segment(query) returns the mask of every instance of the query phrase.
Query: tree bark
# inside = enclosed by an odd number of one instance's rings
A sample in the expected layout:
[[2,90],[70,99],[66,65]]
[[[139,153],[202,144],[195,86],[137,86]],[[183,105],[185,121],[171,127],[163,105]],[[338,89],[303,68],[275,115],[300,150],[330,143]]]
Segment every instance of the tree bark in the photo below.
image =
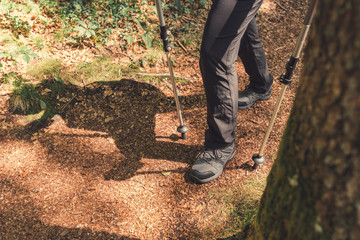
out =
[[260,207],[255,221],[248,238],[257,240],[266,239],[317,239],[360,239],[360,162],[359,158],[360,138],[360,96],[360,6],[359,1],[351,0],[323,0],[318,3],[317,13],[311,27],[309,39],[303,59],[304,63],[303,75],[289,120],[280,147],[278,156],[268,177],[267,186],[261,200]]

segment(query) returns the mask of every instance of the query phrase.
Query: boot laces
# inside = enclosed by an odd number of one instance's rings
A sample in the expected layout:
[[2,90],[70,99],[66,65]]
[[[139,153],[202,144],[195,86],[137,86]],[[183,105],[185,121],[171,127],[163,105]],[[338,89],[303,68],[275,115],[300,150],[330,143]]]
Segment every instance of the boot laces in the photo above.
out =
[[219,159],[221,159],[223,155],[220,149],[216,149],[212,150],[206,150],[200,153],[199,153],[198,157],[205,161],[205,162],[210,163],[210,161],[222,161]]

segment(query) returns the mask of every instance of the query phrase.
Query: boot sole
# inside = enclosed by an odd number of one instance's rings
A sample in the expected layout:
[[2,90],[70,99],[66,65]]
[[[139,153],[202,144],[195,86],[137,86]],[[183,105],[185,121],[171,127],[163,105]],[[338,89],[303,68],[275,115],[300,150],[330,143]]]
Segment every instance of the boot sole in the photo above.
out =
[[195,176],[191,174],[190,175],[191,178],[196,182],[202,184],[207,183],[216,179],[221,175],[224,169],[226,164],[230,161],[231,161],[235,154],[235,149],[234,147],[234,151],[233,151],[224,165],[224,167],[222,171],[221,171],[217,174],[209,178],[205,179],[200,179]]

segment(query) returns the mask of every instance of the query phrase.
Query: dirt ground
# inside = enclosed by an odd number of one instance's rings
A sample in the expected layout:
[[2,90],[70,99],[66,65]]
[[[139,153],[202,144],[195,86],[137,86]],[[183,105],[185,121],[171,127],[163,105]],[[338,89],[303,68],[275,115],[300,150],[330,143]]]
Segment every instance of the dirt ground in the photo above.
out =
[[[179,139],[176,130],[178,123],[172,92],[165,86],[155,86],[148,82],[125,79],[105,85],[94,84],[86,89],[78,86],[69,86],[60,99],[61,113],[54,116],[48,125],[29,134],[24,122],[28,122],[27,117],[10,113],[6,105],[9,95],[5,93],[0,96],[0,238],[5,239],[219,239],[219,232],[228,220],[221,209],[215,207],[221,200],[208,193],[215,189],[231,189],[249,180],[266,178],[276,157],[278,147],[295,95],[301,67],[300,63],[293,78],[294,82],[288,89],[265,151],[267,162],[255,171],[251,171],[251,156],[258,151],[282,85],[276,80],[284,71],[284,66],[292,51],[307,7],[306,1],[265,0],[257,18],[261,37],[267,56],[269,67],[275,79],[272,89],[273,93],[269,100],[257,103],[249,109],[239,111],[236,144],[237,149],[234,159],[229,163],[219,179],[204,185],[193,184],[188,176],[189,169],[195,157],[202,148],[206,126],[206,104],[197,59],[185,52],[173,56],[176,62],[185,61],[174,69],[177,74],[192,80],[179,88],[185,124],[189,127],[187,140]],[[240,91],[248,84],[248,77],[239,61],[237,65]],[[66,47],[61,53],[76,56],[76,52]],[[167,68],[155,70],[164,73]],[[154,74],[155,69],[146,69]]]

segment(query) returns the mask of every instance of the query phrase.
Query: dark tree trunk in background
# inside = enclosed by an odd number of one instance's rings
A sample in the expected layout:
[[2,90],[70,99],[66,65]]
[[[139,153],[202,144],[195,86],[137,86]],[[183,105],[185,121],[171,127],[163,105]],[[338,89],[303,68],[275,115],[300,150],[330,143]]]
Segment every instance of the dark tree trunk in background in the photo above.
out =
[[293,240],[298,239],[351,239],[356,240],[360,239],[360,160],[359,156],[360,138],[360,2],[353,0],[323,0],[318,3],[317,15],[312,23],[308,44],[303,58],[304,69],[302,78],[294,105],[279,151],[278,157],[269,175],[266,189],[262,197],[258,214],[248,239],[289,239]]

